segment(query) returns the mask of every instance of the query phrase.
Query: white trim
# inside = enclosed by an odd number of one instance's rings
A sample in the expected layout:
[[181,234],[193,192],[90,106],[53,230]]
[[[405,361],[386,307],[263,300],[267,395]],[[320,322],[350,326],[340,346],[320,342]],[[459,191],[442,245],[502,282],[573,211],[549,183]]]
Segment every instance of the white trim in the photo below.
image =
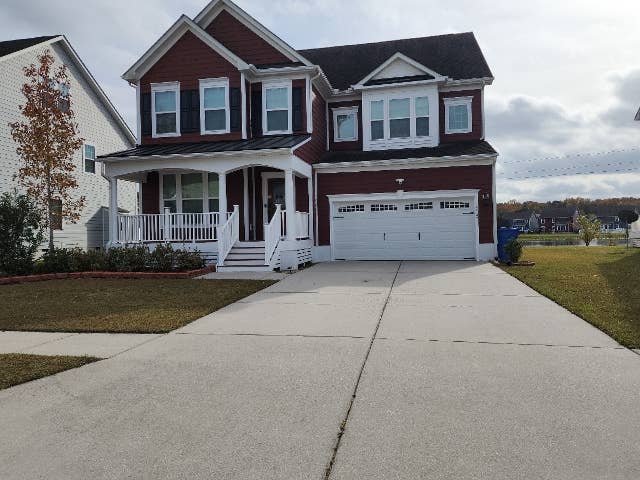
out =
[[242,171],[243,171],[243,206],[244,228],[244,235],[245,241],[249,241],[249,192],[248,171],[248,167],[244,167]]
[[308,66],[312,64],[285,42],[247,13],[231,1],[223,0],[213,0],[194,18],[195,22],[203,28],[206,28],[215,18],[224,9],[235,18],[242,23],[254,33],[278,50],[293,61],[299,61]]
[[478,155],[468,155],[441,157],[413,158],[351,162],[325,163],[313,164],[313,170],[322,173],[356,172],[363,171],[398,170],[409,169],[432,168],[442,168],[458,166],[494,165],[497,158],[497,154],[480,154]]
[[[180,82],[165,82],[161,83],[151,83],[151,92],[152,138],[177,137],[181,135],[180,124]],[[176,121],[176,132],[158,134],[156,131],[156,125],[155,94],[163,92],[174,92],[176,100],[175,104],[176,110],[175,109]],[[159,112],[162,113],[172,113],[170,112]]]
[[[292,134],[292,81],[288,79],[286,80],[282,80],[266,82],[262,82],[262,127],[263,135],[267,135]],[[274,89],[277,88],[287,88],[287,94],[288,126],[287,130],[281,130],[269,131],[267,128],[268,123],[266,101],[267,103],[267,95],[266,93],[268,89]]]
[[142,128],[141,121],[142,123],[141,114],[141,109],[140,105],[141,99],[141,88],[140,81],[138,81],[135,86],[136,90],[136,127],[137,143],[138,145],[142,144]]
[[241,116],[242,124],[242,139],[247,139],[247,120],[246,116],[247,108],[247,102],[246,81],[245,74],[241,72],[241,106],[242,112]]
[[[96,148],[94,144],[84,142],[82,146],[82,167],[81,172],[86,174],[93,175],[98,174],[99,169],[97,164],[98,162],[97,157],[97,153]],[[86,160],[90,160],[94,162],[94,172],[86,172]],[[93,147],[94,151],[94,158],[90,159],[86,157],[86,146]]]
[[[445,110],[445,134],[468,133],[472,132],[472,127],[473,123],[472,116],[472,104],[473,96],[466,96],[462,97],[448,97],[443,99]],[[466,106],[468,123],[467,128],[459,129],[450,129],[449,124],[449,108],[453,106]]]
[[312,114],[313,104],[313,99],[314,95],[312,91],[311,83],[311,79],[309,76],[305,79],[306,107],[306,112],[307,120],[306,118],[307,129],[307,133],[313,133],[313,118]]
[[[359,106],[347,106],[345,107],[338,107],[332,108],[333,116],[333,143],[344,142],[351,142],[358,141],[359,136],[358,119]],[[339,115],[354,115],[354,136],[350,138],[341,139],[338,135],[338,129],[337,120]]]
[[398,60],[402,61],[419,70],[434,77],[434,79],[429,82],[441,82],[446,80],[447,78],[418,62],[399,52],[397,52],[361,80],[355,84],[352,88],[357,89],[364,87],[365,84],[392,63]]
[[249,68],[249,65],[233,53],[212,37],[204,30],[185,15],[181,15],[179,19],[145,52],[143,56],[122,75],[123,79],[132,82],[139,80],[174,44],[188,31],[192,33],[198,38],[233,65],[240,70]]
[[[230,111],[229,88],[229,79],[225,77],[221,78],[199,79],[200,123],[200,135],[208,135],[225,134],[230,132]],[[225,129],[215,130],[206,130],[205,112],[206,113],[204,102],[205,99],[204,90],[208,88],[224,88]],[[210,110],[222,110],[220,109],[207,109]]]

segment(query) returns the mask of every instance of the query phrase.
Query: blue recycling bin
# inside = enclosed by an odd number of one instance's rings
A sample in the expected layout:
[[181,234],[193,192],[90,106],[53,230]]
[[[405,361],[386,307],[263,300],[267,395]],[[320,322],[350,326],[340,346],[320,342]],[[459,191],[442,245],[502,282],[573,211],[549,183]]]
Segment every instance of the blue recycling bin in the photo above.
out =
[[500,227],[497,232],[498,244],[498,256],[500,261],[504,263],[508,262],[510,260],[508,255],[505,250],[505,246],[512,238],[517,238],[519,234],[519,230],[516,228]]

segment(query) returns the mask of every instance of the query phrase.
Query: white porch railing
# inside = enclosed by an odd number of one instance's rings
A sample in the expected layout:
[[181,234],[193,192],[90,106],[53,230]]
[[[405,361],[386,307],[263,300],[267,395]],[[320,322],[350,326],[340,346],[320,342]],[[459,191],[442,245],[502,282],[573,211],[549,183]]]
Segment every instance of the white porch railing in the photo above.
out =
[[169,213],[168,211],[162,214],[118,214],[117,221],[117,242],[123,244],[135,243],[216,241],[217,233],[220,223],[220,214],[216,212],[200,213]]
[[310,216],[308,212],[295,211],[296,238],[297,240],[301,239],[305,239],[310,237],[309,232],[309,220]]
[[239,240],[239,205],[234,205],[233,210],[226,223],[218,228],[218,255],[217,266],[224,266],[224,261],[236,242]]
[[276,210],[273,216],[269,222],[264,224],[265,257],[265,265],[270,265],[272,257],[283,235],[283,227],[284,223],[283,220],[284,216],[280,204],[276,204]]

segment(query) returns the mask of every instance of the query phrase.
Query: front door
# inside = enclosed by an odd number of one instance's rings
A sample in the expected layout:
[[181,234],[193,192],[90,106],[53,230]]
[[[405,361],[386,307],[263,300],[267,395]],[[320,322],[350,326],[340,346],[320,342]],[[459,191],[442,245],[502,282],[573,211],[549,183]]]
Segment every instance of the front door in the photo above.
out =
[[276,209],[276,204],[280,204],[283,211],[285,210],[285,183],[283,178],[268,178],[267,183],[265,209],[267,215],[265,219],[265,223],[270,221]]

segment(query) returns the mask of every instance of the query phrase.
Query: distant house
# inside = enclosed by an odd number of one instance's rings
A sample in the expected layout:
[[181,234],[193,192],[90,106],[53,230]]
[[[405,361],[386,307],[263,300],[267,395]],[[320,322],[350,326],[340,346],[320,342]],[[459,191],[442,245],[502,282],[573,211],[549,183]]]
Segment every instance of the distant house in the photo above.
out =
[[546,207],[540,214],[540,228],[542,232],[549,233],[569,233],[577,231],[577,225],[578,210],[574,207]]
[[[4,41],[0,41],[0,75],[2,79],[0,86],[0,193],[11,191],[18,187],[14,177],[21,165],[21,161],[16,152],[17,145],[11,137],[9,123],[18,121],[22,119],[19,107],[26,101],[20,89],[27,80],[22,69],[38,62],[37,57],[48,49],[55,59],[54,67],[64,64],[68,67],[69,85],[79,136],[85,139],[85,143],[73,156],[76,177],[79,187],[75,195],[86,197],[86,204],[81,214],[81,219],[75,224],[58,224],[54,233],[54,243],[60,247],[77,247],[92,249],[104,247],[108,240],[108,225],[109,183],[102,175],[102,165],[97,159],[98,155],[134,146],[135,137],[117,111],[64,36],[50,36]],[[122,211],[135,211],[137,202],[136,184],[122,181],[117,204]]]
[[635,116],[635,120],[638,121],[640,121],[640,109],[639,109]]
[[532,232],[539,232],[540,226],[538,216],[532,210],[523,210],[516,212],[505,212],[500,214],[501,226],[504,226],[512,228],[517,228],[521,233]]
[[610,206],[597,206],[593,212],[601,223],[601,231],[604,233],[622,233],[626,231],[627,224],[618,217],[618,213],[623,210],[635,210],[635,207],[631,206]]

